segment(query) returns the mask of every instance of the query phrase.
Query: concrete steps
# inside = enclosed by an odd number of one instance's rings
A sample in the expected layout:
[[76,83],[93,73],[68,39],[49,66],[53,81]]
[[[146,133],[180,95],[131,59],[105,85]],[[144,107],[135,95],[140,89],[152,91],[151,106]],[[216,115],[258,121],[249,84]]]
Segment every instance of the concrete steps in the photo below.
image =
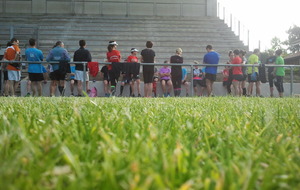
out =
[[[156,52],[156,58],[157,62],[162,62],[174,54],[176,48],[181,47],[185,53],[183,55],[186,62],[191,62],[195,60],[202,62],[202,58],[206,52],[205,51],[206,44],[212,44],[215,50],[221,54],[221,62],[226,62],[228,50],[237,49],[247,49],[234,33],[220,19],[208,17],[194,18],[170,17],[117,17],[77,16],[63,16],[59,15],[43,16],[25,16],[21,17],[7,16],[0,18],[0,25],[11,26],[9,25],[20,26],[24,26],[16,31],[16,35],[22,44],[26,44],[28,39],[32,37],[38,38],[39,46],[46,56],[56,41],[60,40],[64,42],[66,48],[73,57],[74,51],[78,50],[78,40],[83,39],[87,40],[88,47],[95,61],[103,61],[106,54],[108,41],[115,40],[119,43],[118,49],[121,53],[124,59],[129,55],[129,50],[133,47],[137,48],[141,50],[145,48],[145,42],[151,39],[154,43],[154,49]],[[4,30],[0,32],[0,43],[2,44],[4,40],[10,34]],[[38,34],[33,28],[38,27]],[[26,29],[32,27],[32,30]]]

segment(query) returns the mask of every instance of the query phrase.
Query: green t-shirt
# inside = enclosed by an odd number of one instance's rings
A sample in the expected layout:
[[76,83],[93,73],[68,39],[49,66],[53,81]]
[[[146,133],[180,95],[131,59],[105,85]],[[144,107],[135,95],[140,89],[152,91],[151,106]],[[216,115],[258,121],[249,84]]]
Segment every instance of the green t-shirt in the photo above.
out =
[[[285,76],[285,68],[283,67],[276,67],[276,76]],[[276,60],[275,64],[278,65],[284,65],[284,59],[280,56],[279,55],[276,59]]]
[[[248,63],[249,65],[258,64],[259,62],[259,57],[255,54],[253,54],[249,56],[247,64]],[[252,74],[252,67],[247,67],[248,69],[247,73],[250,74]],[[255,67],[254,70],[254,72],[258,72],[258,67]]]

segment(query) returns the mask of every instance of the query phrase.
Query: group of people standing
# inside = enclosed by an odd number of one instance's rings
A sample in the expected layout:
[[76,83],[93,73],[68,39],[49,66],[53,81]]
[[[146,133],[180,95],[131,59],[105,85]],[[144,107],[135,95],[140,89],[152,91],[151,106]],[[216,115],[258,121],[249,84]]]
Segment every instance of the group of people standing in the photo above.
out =
[[[261,79],[265,74],[265,70],[261,70],[259,73],[259,67],[263,67],[263,66],[259,59],[260,52],[259,49],[255,49],[253,53],[249,56],[247,61],[245,50],[236,50],[228,52],[229,60],[227,64],[253,65],[253,67],[231,66],[226,66],[223,72],[223,87],[227,88],[228,94],[231,94],[231,87],[233,87],[234,93],[233,95],[238,96],[253,96],[253,89],[255,84],[256,90],[256,96],[261,97]],[[279,94],[279,97],[283,97],[284,88],[283,87],[283,78],[285,75],[285,71],[284,67],[268,67],[268,78],[270,86],[270,96],[273,97],[274,95],[274,82]],[[265,64],[275,64],[280,66],[284,64],[284,60],[281,55],[282,55],[282,50],[280,49],[275,52],[275,55],[271,55],[267,60]],[[246,89],[246,80],[249,83]]]
[[[187,82],[187,70],[180,65],[184,62],[182,55],[183,52],[181,48],[177,48],[174,55],[164,63],[172,63],[171,69],[165,64],[159,71],[159,79],[155,72],[154,64],[156,55],[153,49],[153,42],[149,41],[146,42],[146,48],[140,52],[140,57],[138,57],[139,50],[135,48],[130,49],[130,54],[123,62],[121,52],[116,49],[118,45],[116,41],[109,41],[106,56],[106,61],[112,63],[143,63],[144,97],[152,97],[153,91],[156,96],[156,87],[155,83],[159,80],[165,97],[170,96],[172,88],[176,97],[181,95],[181,86],[184,85],[186,89],[186,95],[188,95],[189,87],[189,82]],[[67,67],[66,64],[72,60],[62,41],[57,41],[46,58],[46,62],[56,62],[48,65],[47,69],[40,63],[28,64],[28,70],[29,80],[31,83],[32,95],[42,96],[42,80],[46,81],[48,77],[51,79],[50,90],[50,96],[55,96],[56,88],[63,96],[65,89],[65,80],[69,77],[67,73],[71,73]],[[252,95],[254,83],[256,86],[256,94],[260,97],[260,85],[258,67],[253,67],[232,66],[226,66],[223,72],[223,84],[231,95],[231,86],[235,96]],[[204,88],[206,88],[208,97],[213,95],[213,85],[216,80],[217,70],[217,65],[221,56],[215,51],[211,45],[206,45],[206,52],[202,63],[211,65],[204,68],[200,69],[197,61],[194,62],[193,77],[194,89],[197,95],[202,96]],[[19,84],[20,78],[20,64],[11,63],[1,66],[4,73],[5,86],[4,95],[9,95],[9,90],[11,91],[11,95],[15,96],[15,91]],[[116,92],[116,87],[120,75],[113,70],[112,64],[106,64],[101,69],[101,75],[103,79],[105,96],[114,96]],[[254,65],[259,64],[259,51],[257,48],[247,60],[245,56],[246,52],[242,50],[238,50],[230,51],[228,64],[247,64]],[[130,96],[135,97],[135,83],[137,87],[138,97],[141,97],[140,82],[141,82],[139,72],[134,74],[121,73],[122,79],[120,89],[120,95],[122,95],[125,85],[130,83]],[[273,78],[277,79],[275,83],[280,96],[283,96],[283,85],[284,67],[278,67],[276,68],[269,68],[269,76],[271,95],[273,97]],[[73,72],[73,77],[77,82],[78,96],[83,96],[83,81],[89,81],[88,72],[84,72],[84,70],[88,71],[89,67],[84,68],[84,64],[76,64]],[[79,40],[79,49],[74,52],[73,62],[92,62],[92,57],[89,51],[85,40]],[[44,59],[42,51],[36,49],[36,39],[29,39],[29,47],[25,52],[26,60],[31,62],[42,62]],[[20,60],[20,50],[17,39],[13,38],[8,44],[4,56],[4,60],[12,61],[16,61]],[[274,63],[278,65],[284,65],[284,59],[281,57],[282,51],[277,49],[275,58],[271,57],[268,59],[270,63]],[[246,82],[247,78],[249,83],[247,90],[246,88]],[[200,91],[196,89],[200,85]]]

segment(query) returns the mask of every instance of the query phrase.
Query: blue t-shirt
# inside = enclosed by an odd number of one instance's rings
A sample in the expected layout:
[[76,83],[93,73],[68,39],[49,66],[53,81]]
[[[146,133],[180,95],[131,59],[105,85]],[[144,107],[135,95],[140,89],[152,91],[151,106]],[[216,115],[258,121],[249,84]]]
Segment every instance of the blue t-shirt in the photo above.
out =
[[[25,53],[27,61],[43,61],[43,55],[42,51],[41,51],[36,48],[29,48],[27,49],[26,49]],[[43,73],[43,68],[42,64],[29,64],[28,69],[28,73]]]
[[[219,63],[219,59],[220,57],[218,53],[214,51],[210,51],[212,52],[208,52],[204,57],[203,63],[204,62],[206,64],[217,64]],[[207,66],[205,70],[206,73],[215,74],[217,74],[217,67],[213,67]]]
[[182,80],[184,80],[184,79],[187,74],[187,69],[186,68],[182,68]]

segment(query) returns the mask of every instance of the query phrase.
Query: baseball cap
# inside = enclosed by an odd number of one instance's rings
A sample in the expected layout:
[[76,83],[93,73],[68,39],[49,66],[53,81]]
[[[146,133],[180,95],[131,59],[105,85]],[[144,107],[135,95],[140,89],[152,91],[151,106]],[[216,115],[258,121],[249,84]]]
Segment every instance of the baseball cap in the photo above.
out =
[[139,52],[138,49],[134,48],[131,48],[131,52]]
[[118,45],[116,41],[109,41],[109,45]]

